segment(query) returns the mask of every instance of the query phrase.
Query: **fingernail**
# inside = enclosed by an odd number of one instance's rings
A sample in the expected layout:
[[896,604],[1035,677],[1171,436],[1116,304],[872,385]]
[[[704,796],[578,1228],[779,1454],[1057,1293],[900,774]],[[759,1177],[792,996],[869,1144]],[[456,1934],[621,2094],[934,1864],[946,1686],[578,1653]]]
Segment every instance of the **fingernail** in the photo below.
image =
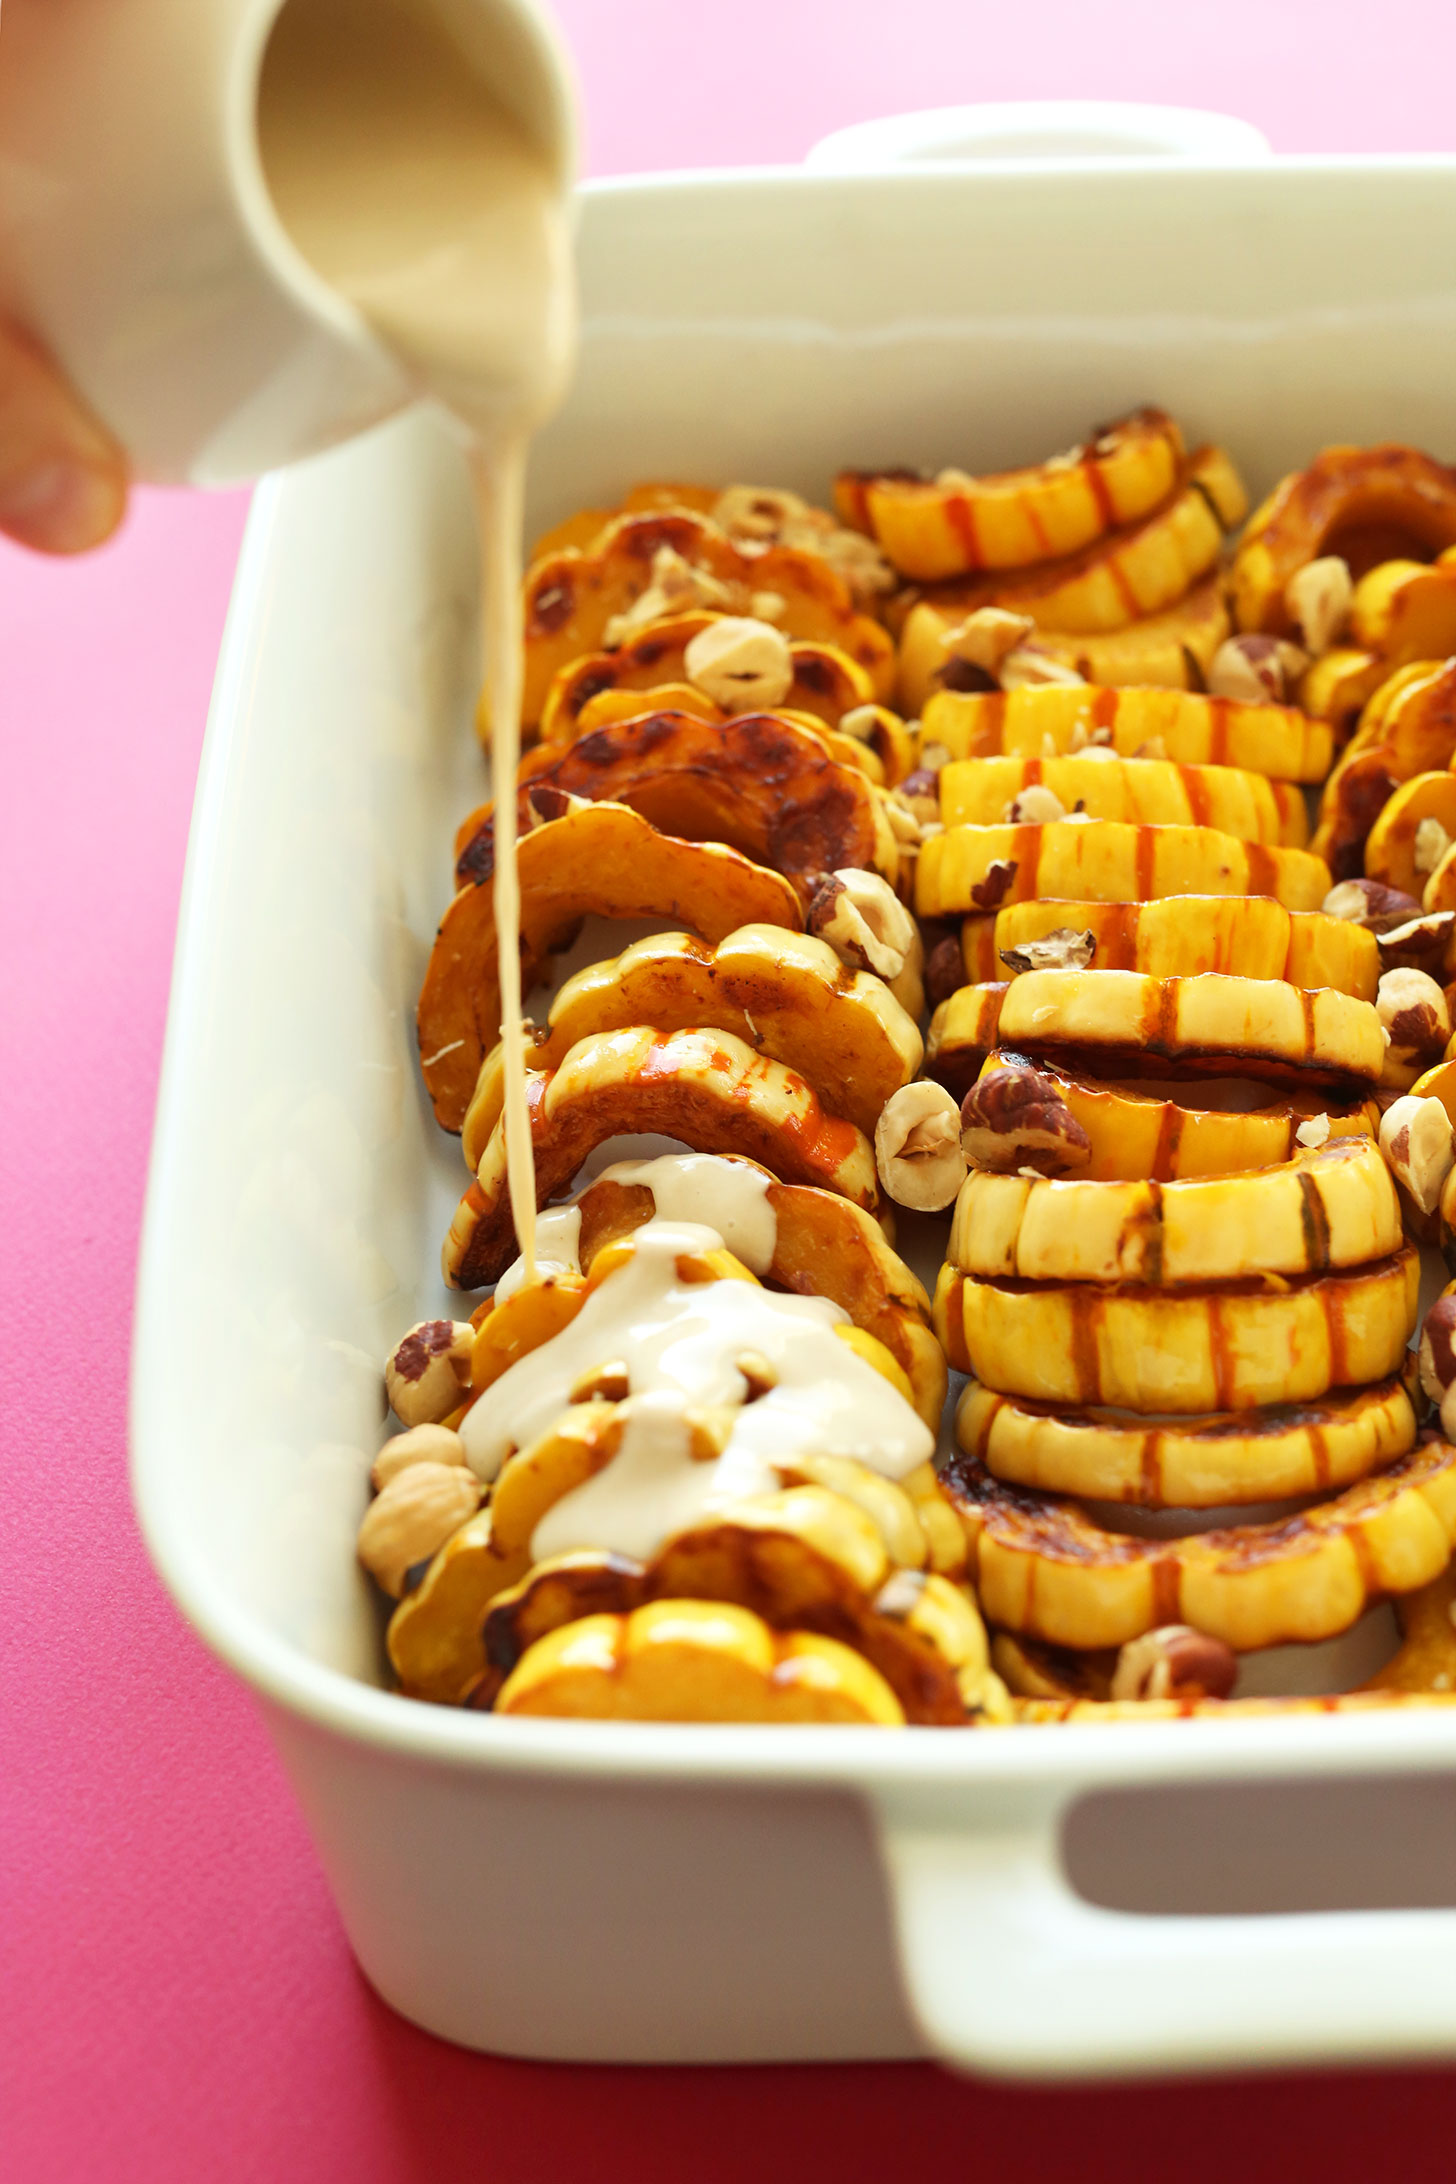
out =
[[100,543],[115,529],[124,508],[124,488],[111,472],[83,462],[51,460],[0,479],[0,530],[37,549],[57,553],[79,552]]

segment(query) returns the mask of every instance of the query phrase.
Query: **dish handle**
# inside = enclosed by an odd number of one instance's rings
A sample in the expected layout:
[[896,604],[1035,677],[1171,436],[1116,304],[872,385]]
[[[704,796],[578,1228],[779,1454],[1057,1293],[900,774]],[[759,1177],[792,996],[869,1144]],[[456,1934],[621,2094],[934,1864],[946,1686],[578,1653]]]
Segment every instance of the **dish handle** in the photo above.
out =
[[1246,1916],[1133,1914],[1101,1908],[1077,1896],[1064,1876],[1060,1848],[1062,1826],[1078,1787],[980,1784],[970,1787],[879,1784],[874,1799],[908,2003],[929,2049],[948,2063],[984,2074],[1050,2081],[1319,2061],[1433,2058],[1456,2053],[1456,1909],[1332,1911]]
[[894,166],[1115,159],[1180,160],[1205,165],[1251,164],[1272,158],[1270,143],[1254,125],[1236,117],[1191,109],[1134,103],[1086,101],[1039,101],[975,104],[915,112],[850,126],[823,139],[808,152],[803,165],[811,171],[839,173],[877,171]]

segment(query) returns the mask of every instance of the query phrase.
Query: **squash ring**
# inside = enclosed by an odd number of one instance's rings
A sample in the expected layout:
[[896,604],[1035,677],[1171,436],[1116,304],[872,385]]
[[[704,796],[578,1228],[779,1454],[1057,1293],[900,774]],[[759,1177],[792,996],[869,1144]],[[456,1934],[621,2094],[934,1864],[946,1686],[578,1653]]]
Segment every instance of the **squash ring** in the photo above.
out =
[[944,689],[926,697],[922,712],[922,746],[941,745],[954,759],[1001,754],[1039,758],[1050,749],[1068,755],[1092,742],[1130,759],[1155,738],[1173,762],[1228,765],[1284,781],[1321,782],[1333,760],[1333,730],[1327,721],[1313,721],[1291,707],[1247,704],[1179,690],[1143,688],[1117,689],[1088,685],[967,693]]
[[956,1444],[1004,1482],[1029,1491],[1071,1494],[1148,1509],[1212,1508],[1289,1499],[1341,1489],[1381,1470],[1414,1447],[1418,1428],[1403,1378],[1396,1376],[1307,1403],[1265,1405],[1254,1411],[1161,1419],[1065,1406],[1000,1395],[971,1381],[957,1402]]
[[[1128,970],[1158,977],[1190,977],[1209,972],[1261,980],[1281,980],[1311,990],[1327,986],[1365,1001],[1374,1001],[1381,967],[1375,935],[1354,920],[1336,918],[1317,911],[1289,911],[1269,897],[1175,895],[1147,903],[1101,903],[1048,900],[1007,905],[994,919],[993,959],[997,967],[983,974],[990,979],[1009,975],[1000,951],[1015,950],[1060,928],[1091,932],[1094,943],[1092,966],[1099,970]],[[966,964],[983,960],[985,944],[980,932],[962,932]]]
[[1401,1250],[1401,1206],[1379,1145],[1364,1137],[1335,1139],[1272,1168],[1168,1182],[1053,1179],[972,1171],[956,1201],[946,1259],[960,1272],[996,1281],[1140,1284],[1169,1289],[1277,1275],[1293,1279],[1383,1259]]
[[[852,1123],[829,1116],[804,1080],[725,1033],[697,1029],[665,1034],[646,1026],[583,1038],[552,1073],[531,1073],[527,1079],[539,1207],[564,1190],[595,1146],[616,1135],[659,1132],[686,1140],[702,1151],[741,1155],[758,1160],[784,1181],[825,1187],[874,1213],[880,1209],[880,1194],[872,1148]],[[506,1185],[504,1130],[498,1123],[482,1156],[477,1177],[457,1209],[442,1254],[444,1278],[451,1288],[478,1288],[497,1280],[518,1251]]]
[[[1222,1175],[1286,1162],[1298,1154],[1298,1128],[1315,1115],[1326,1115],[1332,1136],[1378,1136],[1379,1108],[1373,1097],[1347,1106],[1315,1092],[1295,1093],[1252,1108],[1201,1106],[1169,1098],[1132,1080],[1118,1083],[1057,1067],[1054,1063],[999,1047],[988,1054],[980,1074],[1002,1069],[1033,1070],[1047,1078],[1089,1138],[1091,1156],[1077,1172],[1085,1180],[1154,1180],[1161,1183],[1187,1177]],[[960,1069],[937,1063],[937,1077],[955,1089]],[[1188,1081],[1189,1095],[1199,1092],[1198,1080]]]
[[978,570],[1015,568],[1073,552],[1151,511],[1177,487],[1183,449],[1178,426],[1162,411],[1145,408],[1099,431],[1091,441],[1044,465],[974,477],[957,474],[934,481],[894,472],[842,472],[835,485],[835,505],[842,522],[871,533],[892,565],[910,578],[933,581]]
[[[659,916],[685,924],[714,944],[745,924],[764,923],[800,931],[804,918],[793,883],[723,845],[688,843],[663,834],[625,805],[603,802],[573,810],[524,836],[519,847],[523,984],[528,988],[541,976],[551,952],[568,945],[581,919],[590,914],[626,920]],[[500,1036],[500,1001],[492,888],[483,882],[464,887],[453,897],[438,931],[418,1003],[417,1022],[422,1071],[437,1119],[446,1130],[460,1130],[485,1055]]]
[[1117,1646],[1169,1622],[1185,1622],[1243,1653],[1288,1642],[1319,1642],[1349,1628],[1374,1600],[1425,1586],[1447,1566],[1456,1536],[1456,1448],[1432,1440],[1323,1503],[1290,1517],[1159,1540],[1104,1530],[1074,1502],[1002,1485],[974,1458],[958,1453],[942,1468],[942,1480],[967,1529],[978,1592],[987,1621],[1060,1645],[1091,1649]]
[[[849,866],[877,871],[894,882],[900,857],[882,799],[862,772],[831,759],[814,733],[771,714],[745,714],[720,725],[669,712],[616,722],[567,746],[544,747],[528,761],[517,799],[523,842],[545,790],[627,805],[674,838],[722,842],[792,880],[806,904],[823,874]],[[457,838],[456,885],[483,882],[494,870],[492,806],[484,806],[466,819]]]
[[1308,819],[1303,797],[1295,784],[1271,782],[1268,777],[1229,767],[1184,765],[1151,757],[1125,760],[1079,755],[1041,758],[995,756],[951,761],[938,774],[939,815],[944,825],[1005,823],[1009,807],[1031,786],[1047,788],[1067,811],[1084,810],[1093,818],[1135,824],[1167,824],[1208,827],[1245,841],[1299,848],[1308,842]]
[[1413,545],[1428,555],[1456,544],[1456,472],[1407,445],[1387,444],[1369,448],[1340,445],[1325,448],[1305,470],[1287,476],[1250,518],[1231,570],[1230,587],[1235,619],[1240,629],[1295,635],[1285,600],[1286,587],[1299,570],[1322,555],[1341,554],[1359,576],[1376,564],[1399,557]]
[[955,825],[923,842],[915,869],[915,908],[921,918],[960,916],[1034,898],[1146,901],[1174,895],[1270,895],[1292,910],[1317,911],[1330,887],[1328,868],[1308,851],[1243,842],[1208,827],[1130,825],[1111,819],[1085,823],[1064,820],[1042,825]]
[[[1274,1403],[1309,1404],[1338,1388],[1387,1379],[1399,1369],[1416,1320],[1420,1254],[1411,1246],[1385,1260],[1271,1289],[1257,1279],[1176,1290],[1130,1286],[1104,1291],[1087,1282],[1028,1284],[967,1276],[947,1263],[936,1286],[935,1325],[951,1365],[993,1392],[1034,1402],[1177,1416],[1247,1411]],[[1214,1501],[1276,1498],[1329,1485],[1317,1478],[1302,1486],[1204,1497]],[[1103,1489],[1076,1480],[1037,1478],[1022,1482],[1097,1495]]]
[[[870,1136],[888,1097],[917,1074],[924,1046],[915,1023],[879,977],[847,969],[825,941],[765,925],[740,928],[713,948],[689,935],[667,932],[635,943],[616,959],[587,967],[562,986],[551,1006],[548,1029],[534,1032],[533,1067],[554,1070],[579,1038],[646,1022],[665,1032],[696,1027],[725,1030],[809,1079],[830,1113],[840,1113]],[[502,1110],[502,1049],[498,1046],[485,1062],[463,1125],[463,1151],[473,1172]]]

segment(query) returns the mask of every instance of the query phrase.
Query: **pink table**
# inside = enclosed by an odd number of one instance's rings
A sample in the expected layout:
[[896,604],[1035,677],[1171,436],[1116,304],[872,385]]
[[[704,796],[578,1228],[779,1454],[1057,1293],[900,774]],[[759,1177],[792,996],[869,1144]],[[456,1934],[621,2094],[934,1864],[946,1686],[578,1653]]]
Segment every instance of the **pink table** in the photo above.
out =
[[[378,2005],[354,1972],[297,1817],[248,1702],[181,1626],[150,1574],[128,1511],[124,1419],[130,1292],[177,897],[196,759],[244,503],[145,494],[119,543],[84,566],[51,567],[0,549],[0,634],[7,749],[0,820],[0,926],[6,1067],[0,1079],[0,1317],[8,1342],[0,1533],[10,1560],[0,1788],[0,2172],[44,2184],[275,2184],[536,2177],[849,2180],[966,2164],[1009,2184],[1071,2170],[1087,2183],[1152,2181],[1449,2175],[1456,2076],[1445,2073],[1100,2093],[1036,2094],[971,2088],[925,2068],[648,2072],[558,2070],[481,2060],[431,2042]],[[1023,0],[1002,10],[958,0],[740,0],[731,8],[663,0],[561,0],[585,89],[594,172],[799,157],[817,136],[857,118],[963,98],[1136,97],[1235,111],[1263,126],[1277,149],[1455,149],[1456,18],[1444,0],[1235,0],[1194,11],[1159,0]]]

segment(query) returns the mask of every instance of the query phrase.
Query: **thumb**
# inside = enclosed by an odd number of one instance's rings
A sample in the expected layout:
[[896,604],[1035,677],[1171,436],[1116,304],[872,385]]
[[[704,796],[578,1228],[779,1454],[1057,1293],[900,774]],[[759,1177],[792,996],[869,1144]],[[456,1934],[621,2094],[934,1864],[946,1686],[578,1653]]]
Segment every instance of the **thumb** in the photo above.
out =
[[124,455],[33,341],[17,329],[0,323],[0,531],[35,549],[62,554],[78,552],[99,544],[117,528],[126,507],[127,475]]

